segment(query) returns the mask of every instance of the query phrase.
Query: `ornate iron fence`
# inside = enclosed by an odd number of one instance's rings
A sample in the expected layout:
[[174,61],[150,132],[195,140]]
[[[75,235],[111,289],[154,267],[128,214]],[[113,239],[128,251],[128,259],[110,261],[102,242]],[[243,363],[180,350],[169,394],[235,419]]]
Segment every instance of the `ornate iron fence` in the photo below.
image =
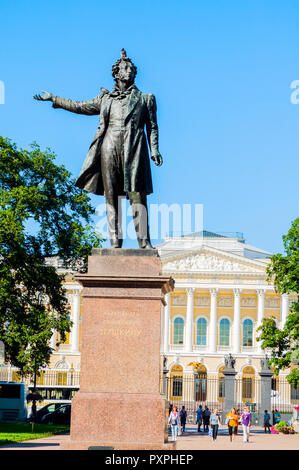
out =
[[222,378],[214,377],[208,377],[205,375],[200,375],[196,376],[180,376],[164,377],[164,393],[166,398],[170,405],[175,405],[180,410],[183,405],[187,412],[187,422],[192,423],[196,423],[196,411],[201,404],[203,408],[206,406],[212,411],[213,409],[217,408],[221,415],[223,411],[224,405],[224,381]]
[[[77,371],[61,369],[52,370],[46,369],[40,371],[39,375],[37,378],[36,383],[38,387],[41,386],[57,387],[61,386],[72,387],[79,387],[80,383],[80,373]],[[0,381],[13,382],[19,382],[23,380],[29,387],[33,387],[33,376],[29,376],[22,378],[17,368],[4,368],[0,370]]]

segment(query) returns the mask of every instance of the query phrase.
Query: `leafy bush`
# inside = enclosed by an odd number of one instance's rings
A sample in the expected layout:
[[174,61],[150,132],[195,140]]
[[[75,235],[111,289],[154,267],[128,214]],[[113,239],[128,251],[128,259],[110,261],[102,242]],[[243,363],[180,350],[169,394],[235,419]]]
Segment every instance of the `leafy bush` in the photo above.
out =
[[285,434],[293,434],[295,433],[294,428],[292,425],[288,425],[285,421],[280,421],[280,422],[276,424],[271,428],[271,432],[272,432],[272,428],[277,432],[273,432],[273,433],[277,433],[281,432]]

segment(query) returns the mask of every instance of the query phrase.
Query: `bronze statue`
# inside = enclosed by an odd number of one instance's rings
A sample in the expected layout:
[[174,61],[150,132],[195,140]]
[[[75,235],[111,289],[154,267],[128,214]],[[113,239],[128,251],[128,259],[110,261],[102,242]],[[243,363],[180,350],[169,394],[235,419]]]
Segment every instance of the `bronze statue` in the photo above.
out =
[[[154,95],[142,93],[134,84],[137,69],[123,48],[120,57],[112,67],[112,75],[116,83],[112,92],[102,88],[100,94],[91,100],[79,102],[55,96],[45,90],[43,95],[34,95],[34,99],[53,102],[53,108],[61,108],[76,113],[88,115],[94,115],[101,114],[100,123],[87,155],[76,183],[78,187],[94,194],[105,195],[106,201],[109,235],[112,248],[120,248],[122,244],[121,221],[119,206],[119,197],[125,196],[129,198],[132,210],[138,242],[140,248],[152,248],[149,235],[147,201],[147,195],[153,193],[150,164],[147,141],[149,145],[152,159],[157,166],[161,166],[163,162],[158,146],[158,130],[156,114],[156,101]],[[146,127],[147,140],[143,129]]]

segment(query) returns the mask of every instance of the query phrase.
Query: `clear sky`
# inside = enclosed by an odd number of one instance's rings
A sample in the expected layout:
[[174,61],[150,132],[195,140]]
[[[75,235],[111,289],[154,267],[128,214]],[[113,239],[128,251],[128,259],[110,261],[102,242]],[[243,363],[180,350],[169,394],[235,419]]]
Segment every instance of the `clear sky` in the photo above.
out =
[[[111,66],[120,55],[120,50],[123,46],[138,68],[136,84],[141,91],[156,94],[160,137],[160,150],[165,162],[160,169],[152,165],[154,192],[149,198],[150,203],[204,204],[204,229],[224,232],[243,231],[246,242],[271,252],[282,251],[281,235],[287,233],[291,223],[298,215],[299,106],[291,103],[291,83],[299,78],[299,4],[297,0],[236,0],[142,0],[113,1],[91,0],[55,0],[47,1],[1,0],[0,5],[0,80],[5,86],[5,104],[0,104],[0,133],[25,148],[34,140],[44,149],[49,146],[57,155],[57,162],[64,165],[77,177],[97,126],[98,116],[82,116],[52,109],[51,103],[33,101],[32,95],[46,89],[54,94],[78,100],[91,98],[98,94],[101,86],[112,89]],[[92,201],[96,206],[104,198],[93,196]]]

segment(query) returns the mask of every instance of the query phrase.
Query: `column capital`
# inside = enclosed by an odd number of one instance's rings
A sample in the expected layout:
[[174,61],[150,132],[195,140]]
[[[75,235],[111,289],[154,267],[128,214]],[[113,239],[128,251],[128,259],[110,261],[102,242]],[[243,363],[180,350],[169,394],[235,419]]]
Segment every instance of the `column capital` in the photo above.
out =
[[212,294],[216,295],[218,292],[218,288],[210,288],[210,292],[211,296]]
[[289,298],[289,294],[288,293],[285,293],[281,294],[281,297],[285,299],[288,299]]
[[194,295],[195,289],[194,287],[190,287],[186,288],[187,297],[188,296],[190,296]]
[[258,288],[257,290],[256,288],[257,295],[260,297],[264,297],[266,290],[262,288]]
[[233,291],[235,297],[239,297],[241,295],[242,289],[238,288],[234,288]]

